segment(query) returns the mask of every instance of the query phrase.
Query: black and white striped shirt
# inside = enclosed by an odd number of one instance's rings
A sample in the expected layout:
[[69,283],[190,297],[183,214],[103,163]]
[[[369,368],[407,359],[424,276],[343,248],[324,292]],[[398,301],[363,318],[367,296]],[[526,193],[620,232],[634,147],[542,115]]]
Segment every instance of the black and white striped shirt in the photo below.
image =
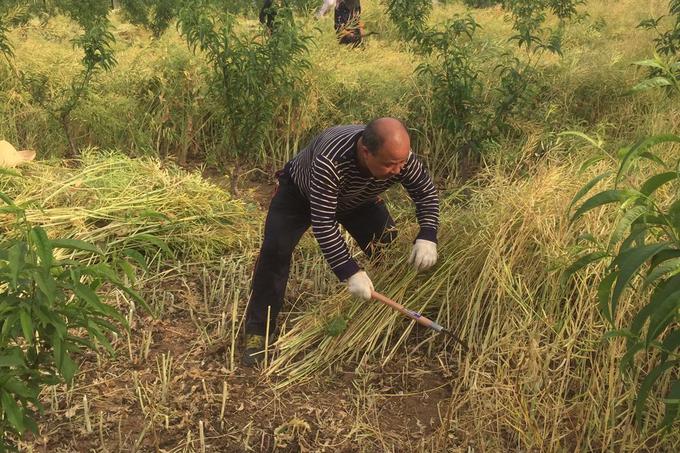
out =
[[383,180],[362,174],[358,165],[356,153],[356,144],[366,125],[346,125],[329,128],[319,135],[285,166],[293,181],[310,202],[312,231],[320,246],[326,260],[340,280],[345,280],[360,269],[357,263],[352,258],[339,229],[336,213],[343,213],[375,200],[377,196],[399,181],[404,186],[416,207],[416,216],[421,229],[417,238],[436,242],[437,230],[439,222],[439,202],[436,189],[427,171],[413,153],[410,154],[400,174]]

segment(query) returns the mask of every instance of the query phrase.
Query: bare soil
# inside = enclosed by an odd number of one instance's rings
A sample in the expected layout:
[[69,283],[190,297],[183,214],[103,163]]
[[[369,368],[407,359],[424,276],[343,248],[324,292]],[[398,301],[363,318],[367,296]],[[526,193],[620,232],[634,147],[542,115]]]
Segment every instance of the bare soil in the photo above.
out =
[[[110,358],[92,353],[82,358],[81,368],[73,387],[50,390],[43,395],[45,411],[38,421],[40,432],[23,445],[23,449],[45,452],[134,451],[214,451],[225,452],[314,451],[343,452],[366,451],[419,451],[440,426],[448,405],[451,377],[445,375],[435,358],[405,353],[383,369],[378,362],[352,366],[315,377],[312,381],[276,390],[272,387],[280,378],[265,378],[260,369],[243,368],[237,361],[235,369],[229,370],[230,345],[228,341],[214,341],[209,334],[214,328],[197,301],[201,300],[201,285],[169,280],[164,290],[174,293],[175,298],[161,319],[136,315],[129,339],[124,335],[115,342],[116,356]],[[272,180],[247,180],[241,195],[266,209],[274,186]],[[217,183],[226,184],[218,175],[211,175]],[[413,341],[419,337],[430,333],[420,332]],[[172,359],[171,366],[162,367]]]

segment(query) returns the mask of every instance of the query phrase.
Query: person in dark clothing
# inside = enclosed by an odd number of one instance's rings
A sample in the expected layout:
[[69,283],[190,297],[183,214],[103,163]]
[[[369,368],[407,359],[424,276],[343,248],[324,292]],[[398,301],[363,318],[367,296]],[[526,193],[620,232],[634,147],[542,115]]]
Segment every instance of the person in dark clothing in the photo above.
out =
[[339,0],[335,9],[334,22],[335,29],[339,42],[342,44],[354,45],[355,46],[360,44],[364,35],[363,29],[363,25],[360,19],[361,13],[361,7],[360,0]]
[[259,19],[260,23],[265,24],[270,31],[273,31],[274,22],[276,17],[278,4],[277,6],[275,0],[264,0],[263,5],[259,13]]
[[310,226],[326,261],[338,279],[346,282],[350,294],[367,300],[372,297],[373,283],[351,255],[339,228],[341,224],[355,240],[367,256],[373,256],[396,238],[396,225],[379,195],[397,182],[404,187],[415,204],[420,231],[416,237],[409,261],[420,271],[431,267],[437,260],[437,232],[439,221],[439,202],[436,189],[426,169],[410,149],[410,138],[403,124],[395,118],[379,118],[366,125],[347,125],[333,127],[324,131],[285,165],[279,176],[278,188],[271,202],[265,223],[263,243],[254,269],[251,295],[246,313],[246,345],[241,362],[249,367],[262,361],[268,324],[270,336],[275,333],[277,316],[283,304],[293,251],[303,234]]

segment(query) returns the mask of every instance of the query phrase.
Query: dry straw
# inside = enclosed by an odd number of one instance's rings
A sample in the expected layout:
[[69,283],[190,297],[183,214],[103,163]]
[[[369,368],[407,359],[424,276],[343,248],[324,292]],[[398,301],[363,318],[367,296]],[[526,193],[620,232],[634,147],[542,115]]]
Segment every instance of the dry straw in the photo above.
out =
[[[18,173],[0,179],[0,189],[26,209],[27,220],[45,227],[51,237],[71,237],[95,243],[105,252],[128,247],[159,247],[155,238],[166,244],[171,250],[196,259],[207,259],[219,256],[227,250],[238,248],[252,241],[258,220],[254,210],[239,200],[234,199],[196,172],[186,172],[173,165],[149,158],[134,159],[115,153],[103,153],[92,150],[85,152],[74,169],[57,163],[35,163]],[[0,231],[12,231],[13,217],[0,215]]]
[[[369,269],[377,290],[455,330],[479,353],[465,356],[455,343],[435,334],[418,344],[411,340],[415,324],[376,302],[353,301],[344,290],[338,290],[293,321],[294,326],[276,342],[278,351],[267,372],[279,388],[313,379],[342,366],[370,361],[385,364],[406,351],[431,354],[433,368],[448,367],[452,392],[436,442],[439,451],[470,442],[487,451],[527,450],[553,451],[576,446],[577,451],[609,446],[614,449],[642,441],[654,446],[663,442],[661,433],[642,434],[632,427],[631,389],[623,383],[617,368],[623,344],[601,341],[607,329],[596,309],[594,283],[601,269],[592,267],[565,285],[560,276],[570,259],[567,247],[583,229],[592,232],[605,231],[612,219],[603,211],[582,220],[583,224],[569,227],[566,208],[581,182],[570,165],[554,164],[541,167],[529,178],[518,179],[491,172],[480,176],[484,182],[466,206],[445,206],[440,235],[438,266],[427,275],[417,275],[405,264],[409,244],[404,241],[383,260]],[[350,318],[347,329],[338,336],[328,336],[325,327],[338,311]],[[644,300],[644,294],[629,294],[626,304],[630,307]],[[632,309],[621,311],[621,320],[631,316]],[[413,232],[404,232],[401,237],[411,237]]]

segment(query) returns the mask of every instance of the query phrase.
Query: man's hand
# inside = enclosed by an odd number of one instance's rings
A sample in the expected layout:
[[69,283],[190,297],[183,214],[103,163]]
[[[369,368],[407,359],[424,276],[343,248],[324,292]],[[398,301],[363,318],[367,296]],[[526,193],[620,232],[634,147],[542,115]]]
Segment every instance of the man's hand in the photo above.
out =
[[419,271],[428,269],[436,263],[437,259],[437,244],[434,242],[422,239],[417,239],[414,245],[408,262],[413,264],[415,268]]
[[347,286],[350,293],[355,296],[368,300],[371,298],[371,294],[374,289],[374,287],[371,280],[368,276],[365,271],[359,271],[350,277],[347,281]]

